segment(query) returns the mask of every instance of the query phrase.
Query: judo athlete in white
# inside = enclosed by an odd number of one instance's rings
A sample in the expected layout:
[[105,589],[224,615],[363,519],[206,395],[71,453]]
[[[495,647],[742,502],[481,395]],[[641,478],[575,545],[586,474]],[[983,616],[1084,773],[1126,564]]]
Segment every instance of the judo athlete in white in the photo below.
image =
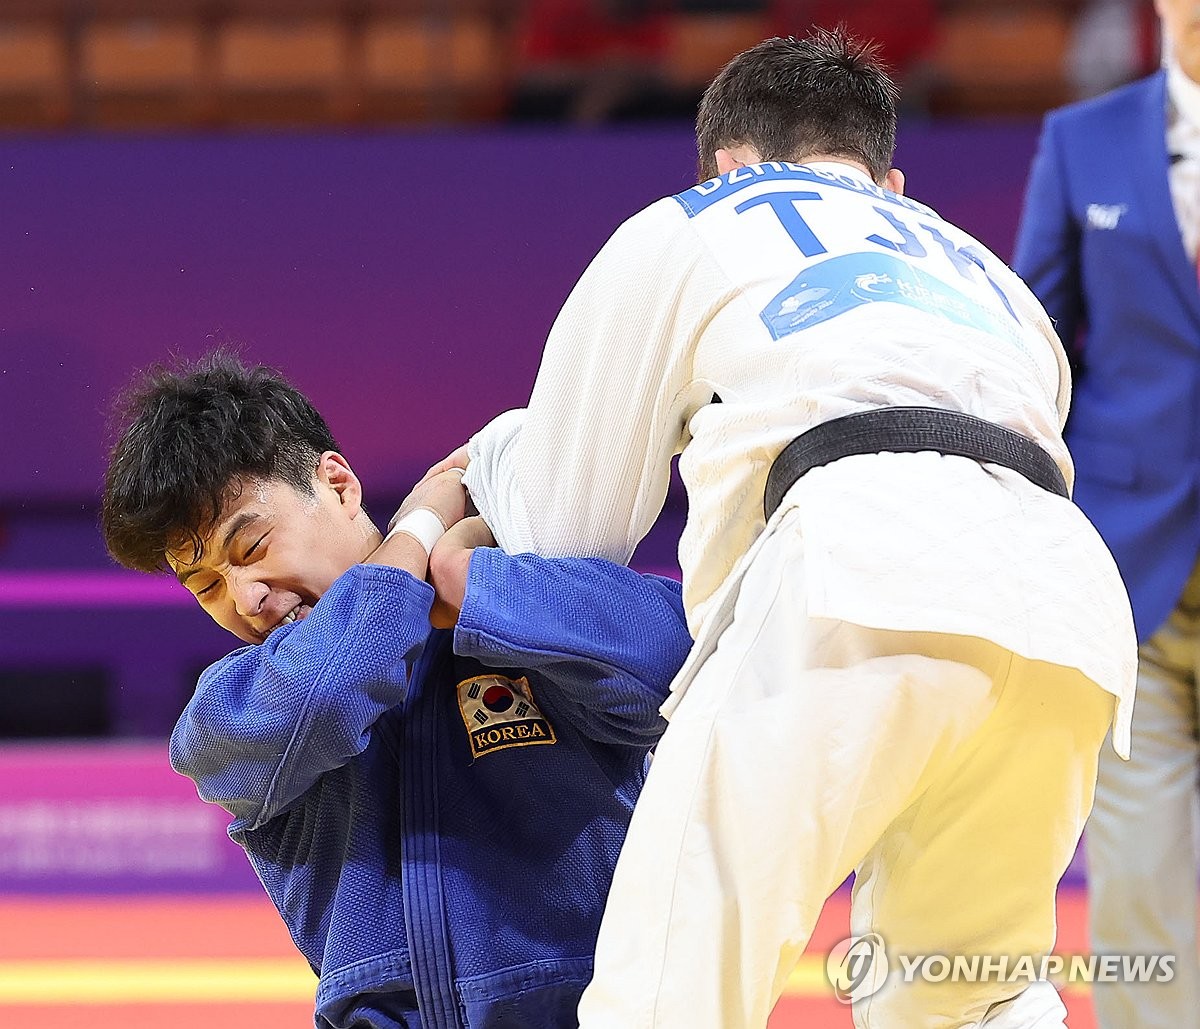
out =
[[1067,494],[1074,470],[1061,434],[1071,392],[1067,362],[1049,320],[1023,282],[972,237],[901,194],[902,176],[893,168],[896,89],[867,49],[837,32],[819,31],[806,40],[770,40],[733,59],[705,94],[697,125],[704,183],[647,207],[618,229],[583,275],[554,324],[527,411],[504,414],[470,440],[466,485],[505,550],[628,560],[663,506],[672,456],[678,453],[690,507],[680,552],[689,622],[697,643],[664,710],[671,718],[634,816],[603,921],[594,979],[579,1007],[584,1029],[732,1029],[764,1026],[829,894],[853,871],[852,932],[881,934],[894,972],[882,988],[853,1007],[858,1027],[1060,1026],[1066,1013],[1052,984],[1024,979],[902,983],[898,954],[1042,956],[1055,941],[1055,893],[1092,803],[1098,752],[1111,723],[1117,750],[1127,753],[1136,653],[1128,598],[1106,547],[1075,505],[1013,464],[956,455],[904,438],[862,445],[838,423],[833,434],[849,453],[800,475],[767,519],[763,503],[769,468],[790,440],[837,418],[895,408],[934,408],[971,416],[1025,437]]

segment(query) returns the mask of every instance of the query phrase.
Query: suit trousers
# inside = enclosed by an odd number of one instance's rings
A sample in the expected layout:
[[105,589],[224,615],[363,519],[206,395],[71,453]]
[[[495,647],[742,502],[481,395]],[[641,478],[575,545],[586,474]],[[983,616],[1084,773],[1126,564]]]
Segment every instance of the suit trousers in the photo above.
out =
[[1101,760],[1095,808],[1086,832],[1092,947],[1096,953],[1176,955],[1175,976],[1170,983],[1097,983],[1092,988],[1100,1029],[1198,1029],[1200,1025],[1200,969],[1197,962],[1197,810],[1200,767],[1197,683],[1200,678],[1200,568],[1198,564],[1169,620],[1140,648],[1137,696],[1133,719],[1133,743],[1130,762],[1122,761],[1106,749]]
[[1055,944],[1055,894],[1092,804],[1098,754],[1114,713],[1114,698],[1072,669],[1029,661],[980,638],[876,629],[807,615],[802,546],[794,520],[786,517],[745,573],[730,622],[682,698],[656,751],[618,866],[599,936],[595,976],[579,1008],[582,1029],[734,1029],[763,1026],[806,944],[827,896],[855,870],[851,931],[882,935],[892,971],[878,992],[853,1006],[859,1029],[1062,1026],[1066,1012],[1053,987],[1046,982],[903,982],[899,955],[1045,955]]

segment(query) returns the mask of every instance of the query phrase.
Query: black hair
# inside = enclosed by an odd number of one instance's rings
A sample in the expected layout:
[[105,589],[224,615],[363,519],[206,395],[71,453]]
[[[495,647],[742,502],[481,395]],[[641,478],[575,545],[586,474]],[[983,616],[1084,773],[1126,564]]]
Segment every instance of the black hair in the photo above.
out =
[[716,177],[715,151],[740,145],[751,145],[764,161],[801,161],[813,154],[850,158],[865,165],[876,182],[881,183],[890,167],[895,146],[898,88],[877,56],[875,44],[854,39],[842,26],[832,29],[815,28],[806,38],[771,38],[734,57],[716,76],[700,102],[696,123],[700,180]]
[[313,493],[313,478],[321,453],[338,448],[327,424],[306,397],[271,367],[246,367],[234,354],[222,350],[172,369],[158,364],[141,372],[113,405],[119,434],[108,461],[101,508],[101,529],[108,552],[120,565],[143,571],[165,570],[167,552],[191,542],[194,562],[202,553],[202,536],[211,529],[243,479],[279,479],[303,493]]

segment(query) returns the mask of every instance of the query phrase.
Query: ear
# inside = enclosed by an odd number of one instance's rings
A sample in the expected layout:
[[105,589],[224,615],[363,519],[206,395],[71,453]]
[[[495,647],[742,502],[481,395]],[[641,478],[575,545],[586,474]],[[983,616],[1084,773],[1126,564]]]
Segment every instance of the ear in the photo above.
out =
[[337,494],[338,500],[350,519],[355,518],[362,510],[362,489],[360,481],[344,457],[335,451],[325,451],[320,457],[316,474],[319,487],[330,488]]
[[715,153],[715,159],[718,175],[722,176],[734,170],[743,166],[742,162],[733,157],[730,151],[724,148],[718,148]]
[[729,148],[718,148],[714,155],[719,175],[723,175],[738,168],[748,165],[761,163],[762,159],[754,147],[746,144],[739,144]]
[[904,173],[897,168],[890,168],[884,177],[883,186],[887,189],[898,195],[904,195],[905,178]]

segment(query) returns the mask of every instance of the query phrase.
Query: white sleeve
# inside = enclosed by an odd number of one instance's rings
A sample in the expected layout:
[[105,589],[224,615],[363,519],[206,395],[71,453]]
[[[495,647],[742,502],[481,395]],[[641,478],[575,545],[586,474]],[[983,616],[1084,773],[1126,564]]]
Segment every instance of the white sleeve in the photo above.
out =
[[693,397],[691,364],[695,338],[704,323],[704,305],[717,303],[710,287],[702,297],[692,274],[703,253],[679,206],[669,198],[647,208],[621,226],[589,266],[563,306],[550,332],[523,424],[509,411],[472,438],[470,467],[464,481],[501,546],[510,553],[534,552],[544,556],[599,556],[624,564],[655,520],[667,494],[671,457],[683,447]]
[[505,489],[505,470],[511,461],[510,449],[520,434],[525,414],[525,409],[514,409],[500,414],[473,436],[468,443],[469,464],[463,476],[463,483],[475,506],[489,526],[498,546],[510,553],[519,553],[523,549],[511,538],[510,525],[527,523],[522,497]]

